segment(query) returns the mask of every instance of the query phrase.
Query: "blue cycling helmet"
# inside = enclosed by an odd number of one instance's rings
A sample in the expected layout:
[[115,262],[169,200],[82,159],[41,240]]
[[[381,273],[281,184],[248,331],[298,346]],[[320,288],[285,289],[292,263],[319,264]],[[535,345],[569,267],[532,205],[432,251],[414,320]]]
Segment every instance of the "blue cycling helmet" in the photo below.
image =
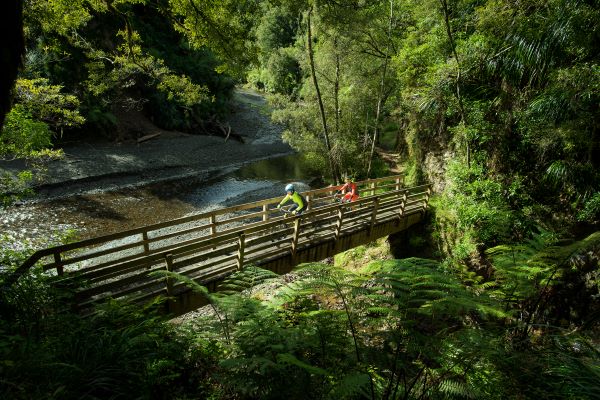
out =
[[288,184],[287,186],[286,184],[285,190],[286,192],[291,191],[291,192],[295,192],[295,186],[292,184]]

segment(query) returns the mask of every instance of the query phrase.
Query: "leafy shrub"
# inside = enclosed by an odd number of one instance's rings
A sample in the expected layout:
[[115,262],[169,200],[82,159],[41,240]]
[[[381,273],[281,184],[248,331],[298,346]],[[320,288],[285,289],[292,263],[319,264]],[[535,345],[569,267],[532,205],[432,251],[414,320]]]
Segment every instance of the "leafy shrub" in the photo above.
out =
[[[469,169],[454,161],[447,170],[448,184],[436,207],[436,213],[439,225],[448,242],[452,244],[445,250],[455,252],[458,259],[468,257],[468,252],[472,252],[479,247],[484,248],[506,241],[512,241],[519,235],[526,235],[527,225],[523,225],[523,216],[513,209],[513,203],[520,205],[527,199],[522,193],[524,189],[517,178],[509,186],[497,180],[486,176],[481,166],[476,164]],[[466,252],[459,251],[462,249],[470,249]]]
[[288,49],[282,48],[273,52],[268,59],[264,75],[264,85],[266,91],[290,95],[296,90],[300,80],[300,67],[298,62]]
[[4,172],[0,172],[0,206],[6,206],[32,194],[32,190],[27,184],[33,180],[33,173],[30,171],[23,171],[15,175],[2,171]]
[[24,105],[16,104],[7,115],[5,123],[0,134],[0,155],[29,156],[33,151],[43,149],[51,146],[51,140],[52,134],[47,124],[43,122],[34,120],[30,112],[26,110]]
[[582,210],[578,213],[577,218],[580,221],[593,222],[597,221],[600,217],[600,192],[596,192],[596,193],[592,195],[590,199],[586,201]]
[[16,101],[24,107],[37,121],[42,121],[50,126],[56,131],[60,131],[66,127],[74,127],[82,125],[86,120],[80,115],[78,110],[80,103],[76,96],[68,94],[61,93],[62,86],[58,85],[50,85],[47,79],[39,78],[34,80],[24,79],[18,79],[15,86]]

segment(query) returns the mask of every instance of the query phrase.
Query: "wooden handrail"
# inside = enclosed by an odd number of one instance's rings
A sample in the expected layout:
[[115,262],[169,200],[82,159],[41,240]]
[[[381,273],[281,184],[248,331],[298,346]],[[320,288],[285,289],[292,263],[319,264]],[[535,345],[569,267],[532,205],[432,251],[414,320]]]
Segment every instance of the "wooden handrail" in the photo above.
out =
[[[252,202],[107,235],[49,248],[37,251],[21,265],[4,283],[10,285],[28,270],[45,257],[52,256],[54,260],[43,265],[44,270],[56,269],[57,273],[67,279],[75,272],[92,277],[100,286],[96,289],[83,291],[90,295],[111,294],[113,289],[129,293],[135,291],[137,276],[147,280],[149,270],[167,261],[169,270],[176,271],[183,265],[192,265],[212,252],[224,254],[222,268],[219,259],[207,264],[217,271],[230,269],[229,258],[224,252],[232,246],[237,249],[235,268],[241,268],[249,262],[257,262],[257,257],[270,255],[270,245],[264,238],[276,240],[278,233],[288,232],[285,246],[292,255],[309,240],[307,236],[338,239],[346,229],[351,229],[355,223],[363,224],[371,237],[375,225],[382,219],[406,215],[427,210],[432,186],[426,185],[401,189],[401,175],[387,177],[357,182],[361,191],[361,197],[352,203],[328,203],[341,185],[301,192],[310,201],[308,211],[292,218],[269,215],[275,211],[273,206],[279,203],[281,197]],[[64,268],[85,261],[95,263],[70,271]],[[183,229],[161,234],[160,229],[175,227]],[[201,225],[189,227],[182,224],[205,220]],[[120,281],[133,285],[124,290],[119,289]],[[177,243],[163,241],[177,236],[183,236]],[[64,255],[77,250],[88,250],[87,254],[79,252],[70,257]],[[129,242],[110,245],[113,241],[129,238]],[[222,231],[217,228],[229,224],[233,226]],[[200,272],[206,268],[199,266],[191,269]],[[111,247],[102,249],[96,247],[103,244]],[[275,244],[283,245],[278,239]],[[274,248],[271,253],[278,254]],[[243,211],[251,211],[240,215]]]

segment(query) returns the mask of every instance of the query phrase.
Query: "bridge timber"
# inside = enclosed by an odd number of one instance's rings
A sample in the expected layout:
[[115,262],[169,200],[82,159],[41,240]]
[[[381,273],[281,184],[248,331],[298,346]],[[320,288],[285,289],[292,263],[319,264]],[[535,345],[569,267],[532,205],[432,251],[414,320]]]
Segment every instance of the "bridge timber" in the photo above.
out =
[[387,235],[405,230],[422,220],[428,207],[431,190],[429,185],[405,188],[401,184],[401,175],[357,182],[362,197],[350,204],[334,202],[334,194],[340,185],[302,192],[308,202],[308,210],[300,216],[285,217],[275,207],[282,198],[274,198],[230,207],[112,234],[37,251],[16,270],[14,280],[34,266],[38,266],[46,273],[53,275],[53,283],[75,290],[75,306],[84,313],[94,305],[112,298],[144,303],[161,295],[169,297],[165,311],[177,315],[193,310],[205,304],[205,298],[190,290],[184,283],[152,272],[168,270],[192,279],[214,292],[224,278],[247,265],[252,264],[282,274],[290,271],[300,263],[322,260],[338,253]]

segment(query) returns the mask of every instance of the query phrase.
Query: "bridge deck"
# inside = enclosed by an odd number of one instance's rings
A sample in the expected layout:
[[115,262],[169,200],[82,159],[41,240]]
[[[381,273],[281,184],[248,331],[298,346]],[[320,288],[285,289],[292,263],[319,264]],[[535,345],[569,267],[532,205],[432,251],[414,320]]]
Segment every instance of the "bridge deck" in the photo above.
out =
[[421,219],[427,207],[431,190],[429,185],[407,188],[401,188],[400,175],[358,182],[361,198],[349,205],[333,202],[335,190],[340,187],[331,187],[303,192],[309,203],[308,211],[299,216],[285,217],[275,207],[281,198],[270,199],[235,206],[109,235],[41,250],[35,253],[16,272],[16,278],[34,265],[41,265],[43,271],[56,275],[56,283],[75,288],[77,306],[85,308],[110,298],[126,298],[133,301],[147,301],[159,295],[172,296],[178,300],[169,302],[171,312],[178,314],[192,309],[202,304],[202,299],[195,297],[184,284],[151,273],[166,269],[188,277],[214,290],[223,278],[246,265],[253,264],[281,273],[287,272],[300,262],[317,261],[383,236],[406,229]]

